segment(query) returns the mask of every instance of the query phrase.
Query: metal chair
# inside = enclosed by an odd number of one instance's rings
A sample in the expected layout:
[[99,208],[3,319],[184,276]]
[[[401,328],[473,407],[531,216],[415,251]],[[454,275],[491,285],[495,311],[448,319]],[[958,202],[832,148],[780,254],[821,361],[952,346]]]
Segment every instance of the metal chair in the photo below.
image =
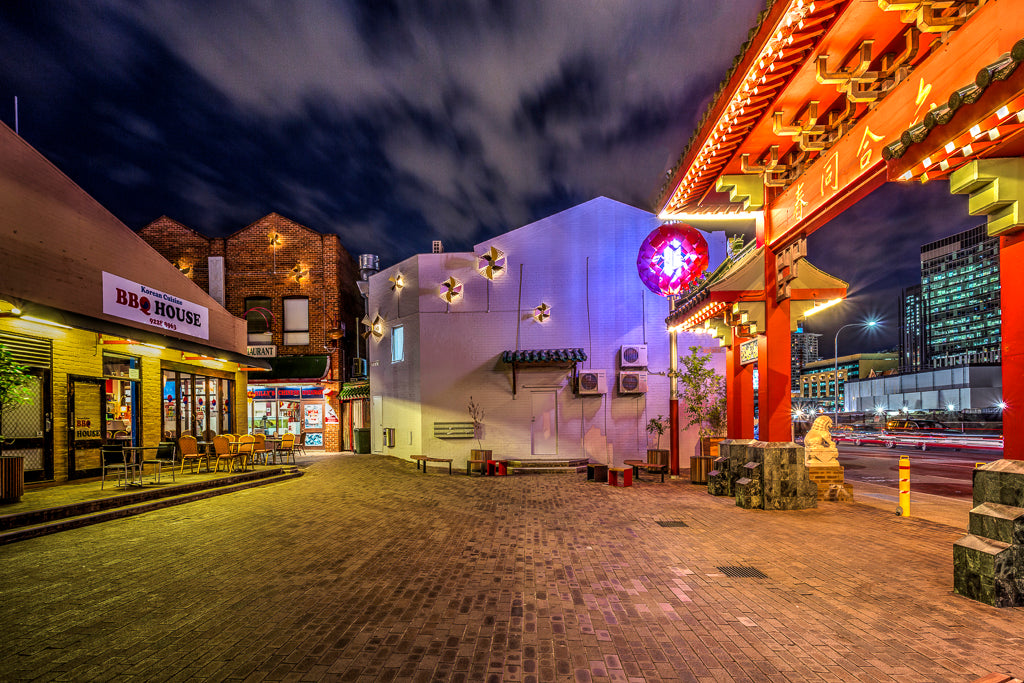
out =
[[217,435],[212,440],[213,448],[216,461],[215,472],[219,472],[219,467],[222,461],[226,461],[226,471],[230,471],[231,466],[236,456],[235,452],[232,448],[228,435]]
[[150,459],[144,459],[141,464],[142,468],[147,464],[156,465],[156,472],[155,479],[156,483],[160,483],[161,472],[164,465],[169,465],[172,476],[172,483],[175,483],[174,464],[175,466],[174,455],[175,445],[173,442],[165,441],[159,443],[154,457]]
[[241,461],[241,468],[244,472],[246,468],[246,459],[252,466],[252,461],[256,439],[252,434],[243,434],[239,438],[235,455],[237,459]]
[[252,452],[254,461],[258,459],[264,465],[268,464],[268,460],[274,453],[273,449],[268,449],[266,445],[266,436],[262,433],[258,433],[254,435],[255,441]]
[[101,490],[103,489],[107,472],[112,470],[118,473],[116,486],[121,486],[122,476],[125,481],[125,485],[132,480],[132,471],[138,466],[133,463],[129,463],[121,445],[104,445],[100,447],[102,468],[101,479]]
[[300,452],[304,458],[307,454],[304,446],[306,439],[306,435],[305,431],[300,431],[300,433],[294,444],[294,452]]

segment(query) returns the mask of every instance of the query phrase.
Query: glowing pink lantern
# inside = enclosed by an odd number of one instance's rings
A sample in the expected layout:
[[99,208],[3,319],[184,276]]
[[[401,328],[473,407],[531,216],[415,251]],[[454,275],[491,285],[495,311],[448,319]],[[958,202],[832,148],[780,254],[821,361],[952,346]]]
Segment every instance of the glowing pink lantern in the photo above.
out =
[[637,267],[642,282],[653,292],[662,296],[670,296],[678,294],[686,289],[705,272],[709,263],[707,242],[698,230],[686,224],[664,224],[652,231],[645,239],[640,248],[637,259]]

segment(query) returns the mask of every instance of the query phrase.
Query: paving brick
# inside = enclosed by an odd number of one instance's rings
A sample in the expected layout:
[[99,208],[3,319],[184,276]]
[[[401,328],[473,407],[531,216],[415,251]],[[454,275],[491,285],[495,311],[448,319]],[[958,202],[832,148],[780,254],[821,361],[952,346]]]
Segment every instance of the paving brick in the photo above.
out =
[[[0,602],[0,679],[77,680],[400,680],[404,681],[709,680],[969,680],[996,671],[1021,677],[1021,609],[997,610],[951,594],[952,542],[965,531],[929,522],[900,519],[861,504],[822,503],[818,509],[795,512],[744,511],[683,481],[636,485],[625,495],[572,476],[481,478],[421,476],[407,463],[377,456],[339,455],[310,462],[301,478],[4,546],[0,575],[6,598]],[[768,579],[728,578],[717,568],[728,565],[756,566]],[[655,519],[685,519],[690,527],[662,528]]]

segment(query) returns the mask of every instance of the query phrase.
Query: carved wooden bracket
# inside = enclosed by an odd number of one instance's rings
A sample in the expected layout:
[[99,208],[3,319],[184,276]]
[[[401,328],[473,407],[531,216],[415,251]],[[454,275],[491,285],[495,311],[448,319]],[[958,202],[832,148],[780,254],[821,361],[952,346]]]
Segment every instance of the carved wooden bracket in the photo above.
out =
[[914,25],[922,32],[939,33],[950,31],[962,25],[979,4],[977,0],[958,1],[954,0],[920,0],[916,1],[898,0],[878,0],[879,8],[884,11],[899,11],[901,22]]
[[827,132],[825,126],[818,123],[818,101],[810,101],[805,111],[806,115],[806,121],[794,120],[792,125],[784,125],[782,121],[785,112],[779,111],[773,112],[773,133],[778,136],[784,136],[794,139],[802,151],[823,151],[827,145],[827,140],[823,138]]
[[783,166],[779,166],[779,145],[771,145],[769,152],[769,156],[767,160],[763,158],[757,163],[749,164],[749,154],[742,154],[740,160],[741,172],[745,174],[757,174],[761,176],[765,186],[772,187],[785,187],[790,168]]
[[791,282],[798,277],[799,261],[807,256],[806,238],[800,238],[776,254],[776,274],[777,302],[791,297]]

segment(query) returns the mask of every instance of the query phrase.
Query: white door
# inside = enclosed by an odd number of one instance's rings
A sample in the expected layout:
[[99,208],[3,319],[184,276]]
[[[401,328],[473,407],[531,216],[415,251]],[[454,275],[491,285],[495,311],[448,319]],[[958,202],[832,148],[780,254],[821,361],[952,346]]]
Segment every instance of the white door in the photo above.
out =
[[531,391],[532,419],[531,431],[532,437],[532,455],[552,455],[557,454],[557,412],[556,391]]
[[383,453],[383,421],[382,396],[373,396],[372,400],[371,421],[372,425],[371,430],[371,449],[373,453]]

